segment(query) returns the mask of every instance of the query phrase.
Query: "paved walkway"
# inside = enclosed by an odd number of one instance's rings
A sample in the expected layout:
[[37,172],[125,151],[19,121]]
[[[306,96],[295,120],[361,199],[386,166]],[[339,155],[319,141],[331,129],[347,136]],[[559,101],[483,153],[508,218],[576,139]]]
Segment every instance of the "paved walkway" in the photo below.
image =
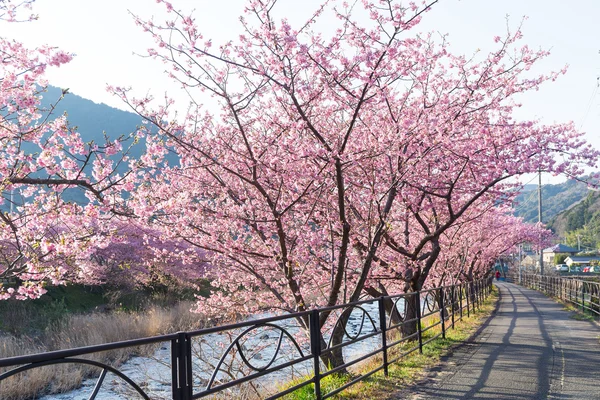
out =
[[395,395],[394,399],[594,399],[600,399],[600,329],[594,323],[572,319],[573,313],[564,310],[563,306],[537,292],[509,283],[500,282],[497,286],[500,290],[499,306],[494,316],[488,320],[478,335],[470,342],[460,346],[441,366],[434,376],[412,389]]

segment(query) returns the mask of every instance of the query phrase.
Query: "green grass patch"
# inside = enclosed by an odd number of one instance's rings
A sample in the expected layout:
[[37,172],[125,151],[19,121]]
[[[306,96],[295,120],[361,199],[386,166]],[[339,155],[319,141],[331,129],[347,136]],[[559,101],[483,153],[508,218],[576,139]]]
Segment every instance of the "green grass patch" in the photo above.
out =
[[565,311],[569,311],[574,313],[569,317],[572,319],[582,321],[588,321],[593,322],[596,320],[595,315],[588,314],[584,314],[579,308],[573,305],[563,303]]
[[34,335],[48,326],[59,321],[68,314],[88,312],[107,302],[101,288],[92,286],[76,285],[69,285],[48,287],[45,295],[38,299],[32,300],[12,300],[0,301],[0,330],[16,335]]
[[583,321],[597,322],[598,318],[599,318],[597,314],[593,313],[590,311],[584,312],[578,305],[571,303],[566,300],[564,300],[559,297],[551,296],[552,299],[557,303],[563,306],[563,311],[568,311],[574,313],[570,317],[571,319]]
[[581,321],[588,321],[592,322],[596,320],[595,319],[592,315],[586,315],[579,313],[574,313],[570,318]]
[[[415,383],[424,377],[427,370],[439,364],[442,357],[448,354],[454,347],[470,338],[483,322],[493,312],[498,295],[497,289],[494,288],[492,294],[484,303],[481,308],[467,317],[465,310],[463,320],[455,323],[455,329],[446,329],[446,339],[440,337],[425,345],[422,354],[417,350],[403,357],[395,363],[389,365],[389,374],[386,378],[382,371],[353,385],[342,392],[331,398],[335,399],[378,400],[388,399],[392,393]],[[347,375],[337,375],[325,378],[321,384],[323,394],[330,392],[357,377],[375,369],[382,364],[382,356],[374,356],[370,359],[365,361]],[[310,400],[315,399],[314,386],[310,384],[282,398],[288,400]],[[401,344],[388,351],[388,359],[394,359],[416,345],[415,341]],[[423,337],[424,341],[438,334],[441,329],[440,325],[425,332]],[[280,391],[284,390],[310,378],[311,377],[302,377],[279,388]],[[398,339],[391,337],[389,341]],[[424,325],[428,324],[425,320]]]
[[[343,386],[345,384],[351,379],[351,375],[331,374],[320,380],[321,392],[323,395],[332,391],[339,387]],[[314,384],[310,383],[283,397],[283,399],[290,400],[312,400],[316,398]],[[288,388],[307,381],[310,377],[302,377],[289,382],[285,385],[279,388],[279,392]]]

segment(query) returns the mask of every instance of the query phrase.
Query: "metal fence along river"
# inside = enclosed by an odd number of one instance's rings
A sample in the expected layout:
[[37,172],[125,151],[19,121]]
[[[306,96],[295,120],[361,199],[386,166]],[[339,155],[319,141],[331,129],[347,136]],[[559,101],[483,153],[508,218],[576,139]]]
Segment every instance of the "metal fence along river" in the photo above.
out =
[[510,277],[512,281],[533,289],[543,292],[548,295],[572,304],[581,311],[586,314],[592,315],[595,319],[600,319],[600,282],[582,279],[582,276],[572,277],[561,277],[544,275],[522,274],[518,275],[514,275]]
[[[225,397],[241,397],[243,392],[253,391],[255,397],[274,399],[279,398],[309,385],[316,399],[329,398],[380,370],[387,376],[388,366],[410,353],[423,350],[424,346],[439,337],[445,337],[447,329],[475,310],[491,292],[492,277],[481,280],[398,295],[384,297],[297,313],[273,316],[199,330],[24,356],[0,359],[0,386],[11,379],[20,379],[26,383],[28,373],[33,370],[66,364],[79,364],[95,369],[95,383],[81,388],[78,398],[84,395],[91,399],[101,398],[101,393],[117,381],[124,398],[170,398],[176,400],[189,400],[221,395]],[[155,346],[163,351],[164,358],[157,361],[160,367],[150,370],[148,379],[141,379],[116,366],[94,360],[95,353],[139,346]],[[327,393],[321,389],[321,381],[331,375],[343,372],[375,356],[381,361],[369,370]],[[324,361],[341,352],[344,361],[326,369]],[[322,327],[319,320],[325,312],[333,322]],[[167,390],[159,393],[150,380],[158,381]],[[334,332],[342,332],[342,340],[334,340]],[[301,326],[309,320],[307,329]],[[107,383],[107,376],[111,376],[111,384]]]

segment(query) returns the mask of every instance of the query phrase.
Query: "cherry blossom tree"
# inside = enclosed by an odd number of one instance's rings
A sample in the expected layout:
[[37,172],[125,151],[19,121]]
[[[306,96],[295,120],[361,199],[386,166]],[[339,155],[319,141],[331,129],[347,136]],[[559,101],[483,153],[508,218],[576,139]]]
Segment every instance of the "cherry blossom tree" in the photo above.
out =
[[540,247],[548,245],[554,236],[552,232],[539,224],[526,223],[520,218],[512,215],[512,209],[507,207],[495,207],[482,213],[478,213],[474,210],[469,210],[470,217],[466,223],[457,224],[443,234],[441,239],[443,250],[432,272],[432,276],[440,284],[451,284],[462,281],[471,282],[487,275],[497,259],[504,255],[513,254],[521,243],[530,243]]
[[[174,117],[172,100],[153,110],[151,98],[136,98],[125,88],[112,88],[131,108],[146,119],[148,151],[138,178],[148,183],[139,187],[131,204],[137,215],[150,219],[167,234],[208,252],[214,286],[221,289],[198,306],[206,314],[276,310],[288,312],[358,300],[369,288],[382,295],[381,277],[402,278],[408,290],[421,290],[442,250],[441,238],[475,203],[491,204],[499,199],[509,177],[540,170],[577,175],[580,164],[592,164],[596,155],[571,124],[544,126],[536,121],[514,121],[515,97],[559,76],[559,72],[530,78],[526,71],[549,53],[518,46],[521,30],[494,39],[498,48],[488,55],[470,58],[452,55],[445,39],[411,32],[436,1],[403,5],[396,1],[330,2],[317,9],[307,22],[294,27],[287,19],[277,19],[278,1],[250,1],[240,21],[246,33],[214,50],[210,39],[203,37],[193,18],[161,0],[173,18],[165,23],[136,19],[158,44],[148,53],[168,65],[168,73],[190,92],[192,103],[186,115]],[[331,36],[318,33],[324,12],[336,16],[338,27]],[[217,111],[202,106],[197,99],[202,93],[209,94]],[[177,152],[180,164],[165,166],[165,154]],[[321,313],[321,326],[330,321],[328,312]],[[562,162],[555,162],[556,154],[565,156]],[[307,319],[299,321],[308,329]]]
[[[582,174],[581,165],[595,165],[599,153],[584,142],[572,124],[543,125],[537,121],[518,121],[513,117],[514,110],[521,106],[514,98],[525,92],[538,89],[542,83],[556,79],[564,71],[531,77],[528,71],[549,53],[545,51],[532,51],[527,45],[519,46],[522,35],[519,27],[515,32],[507,31],[504,37],[494,37],[497,49],[479,60],[445,53],[444,57],[436,58],[426,53],[427,71],[412,81],[413,115],[407,110],[407,102],[403,101],[397,111],[390,107],[390,121],[402,121],[417,133],[418,145],[409,146],[405,153],[417,161],[398,183],[403,191],[396,196],[395,205],[387,217],[390,228],[384,233],[384,245],[378,253],[378,267],[372,276],[386,276],[396,290],[396,280],[403,281],[405,291],[420,291],[425,285],[430,273],[442,251],[441,235],[455,223],[460,223],[463,214],[475,205],[490,207],[506,199],[508,190],[514,190],[518,185],[508,183],[510,178],[541,170],[571,176]],[[392,292],[378,279],[364,289],[373,296],[387,295]],[[369,240],[366,236],[357,246],[360,251]]]
[[90,257],[82,261],[92,272],[88,275],[92,276],[101,283],[125,287],[137,287],[142,288],[151,286],[162,280],[171,280],[173,285],[184,287],[192,287],[200,281],[210,267],[205,261],[205,256],[204,252],[184,241],[177,241],[165,239],[161,231],[154,229],[141,221],[133,219],[124,220],[113,224],[108,241],[105,246],[96,246]]
[[[54,105],[43,109],[40,101],[47,83],[43,76],[47,68],[59,67],[72,59],[73,55],[49,46],[28,49],[20,42],[2,37],[0,41],[0,177],[0,280],[0,299],[15,297],[21,299],[37,297],[44,293],[44,282],[60,283],[67,279],[94,279],[83,265],[97,246],[107,245],[112,217],[128,213],[121,200],[121,189],[133,189],[132,183],[126,184],[127,173],[121,176],[115,173],[117,164],[127,162],[126,136],[100,143],[87,142],[69,125],[65,115],[56,115],[54,108],[59,99],[54,99]],[[31,1],[20,2],[0,1],[0,23],[14,23],[19,21],[19,6],[31,6]],[[64,201],[62,194],[67,189],[86,191],[87,204],[76,204]],[[6,285],[14,280],[17,285]],[[23,20],[35,18],[26,16]]]
[[[334,37],[326,40],[311,31],[324,9],[319,9],[300,31],[295,31],[285,20],[277,25],[270,14],[274,3],[264,4],[256,2],[249,5],[248,15],[264,22],[254,26],[243,20],[247,31],[238,44],[229,44],[211,53],[210,42],[203,39],[192,19],[167,7],[177,17],[163,26],[138,20],[158,41],[158,51],[152,50],[150,54],[172,63],[174,77],[189,87],[209,92],[222,108],[218,119],[200,106],[194,107],[179,124],[169,117],[168,106],[154,112],[147,108],[150,99],[133,99],[125,90],[115,89],[137,112],[158,128],[161,134],[148,136],[149,151],[145,161],[150,168],[160,164],[168,151],[175,150],[181,158],[179,166],[147,171],[144,179],[156,178],[154,184],[140,188],[136,195],[136,212],[168,227],[169,232],[207,251],[215,268],[214,285],[222,289],[200,306],[203,312],[219,314],[244,310],[251,312],[267,309],[278,309],[290,312],[359,299],[370,262],[365,263],[362,273],[351,248],[353,235],[360,230],[377,229],[370,247],[373,254],[381,240],[385,222],[377,208],[381,196],[389,197],[389,209],[394,199],[384,193],[390,188],[389,182],[378,182],[375,193],[359,180],[389,160],[381,157],[391,146],[398,147],[398,129],[387,129],[380,135],[374,133],[370,121],[387,116],[386,92],[399,82],[396,72],[413,69],[412,60],[395,56],[408,47],[412,53],[424,44],[421,40],[407,41],[398,39],[413,26],[430,6],[405,8],[390,5],[389,38],[376,34],[385,43],[381,44],[352,22],[350,8],[334,9],[342,25]],[[370,203],[371,214],[366,221],[355,217],[365,202]],[[373,5],[365,4],[365,11],[372,12],[375,22],[383,17]],[[359,54],[346,55],[346,46],[360,46]],[[322,313],[321,324],[325,323],[329,313]],[[308,328],[308,319],[300,321]]]

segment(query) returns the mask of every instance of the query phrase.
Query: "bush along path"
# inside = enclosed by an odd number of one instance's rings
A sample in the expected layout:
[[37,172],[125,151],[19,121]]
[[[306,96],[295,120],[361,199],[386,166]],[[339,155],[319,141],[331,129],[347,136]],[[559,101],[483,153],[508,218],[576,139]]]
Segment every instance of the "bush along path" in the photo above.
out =
[[390,399],[458,399],[485,398],[494,399],[507,398],[530,399],[564,398],[583,399],[600,399],[600,383],[595,372],[600,362],[599,329],[596,324],[575,314],[541,293],[509,283],[498,283],[500,298],[498,308],[494,316],[485,323],[483,328],[472,340],[460,347],[444,362],[439,372],[426,381],[395,394]]

